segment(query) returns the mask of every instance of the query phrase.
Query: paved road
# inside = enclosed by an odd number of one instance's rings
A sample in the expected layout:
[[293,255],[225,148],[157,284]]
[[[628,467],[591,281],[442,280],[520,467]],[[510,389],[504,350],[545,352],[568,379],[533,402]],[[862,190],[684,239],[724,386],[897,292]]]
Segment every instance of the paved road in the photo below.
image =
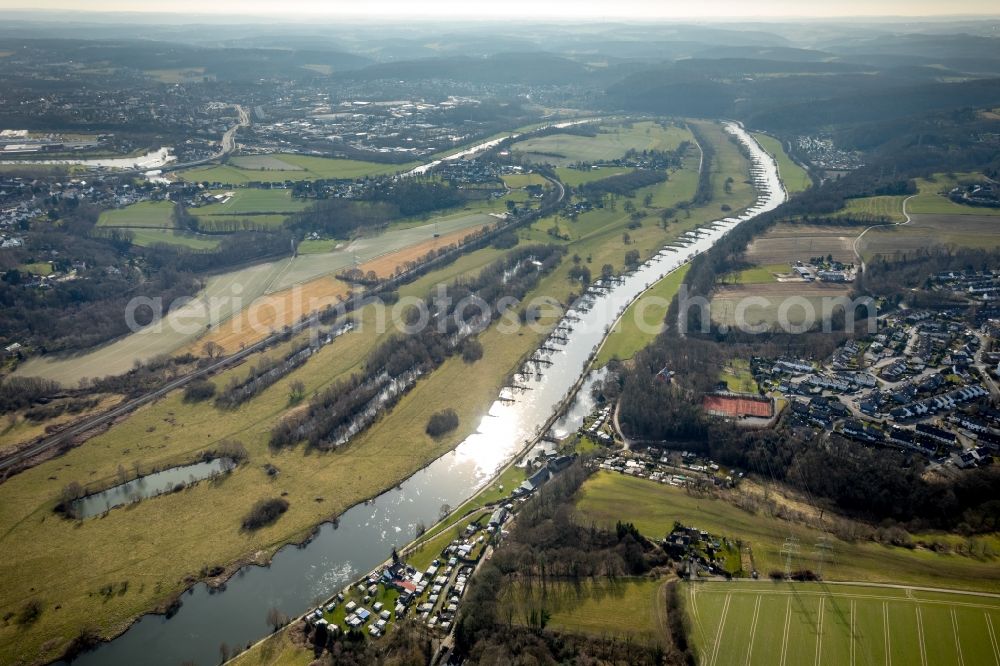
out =
[[170,164],[163,167],[162,171],[174,171],[189,168],[206,164],[222,158],[228,155],[234,151],[236,147],[235,136],[239,129],[249,127],[251,123],[249,113],[239,104],[232,105],[237,111],[239,118],[238,122],[223,134],[220,151],[212,156],[184,163]]

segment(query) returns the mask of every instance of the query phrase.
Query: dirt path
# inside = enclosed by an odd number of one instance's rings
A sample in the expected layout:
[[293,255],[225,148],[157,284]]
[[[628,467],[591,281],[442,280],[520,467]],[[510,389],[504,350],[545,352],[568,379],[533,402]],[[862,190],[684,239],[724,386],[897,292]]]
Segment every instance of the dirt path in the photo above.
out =
[[870,231],[877,228],[883,228],[903,226],[910,224],[913,220],[907,211],[907,205],[910,200],[918,195],[912,195],[903,200],[902,212],[905,218],[904,222],[873,225],[868,227],[861,232],[854,241],[853,246],[853,250],[859,266],[861,267],[862,273],[864,273],[866,268],[864,260],[859,248],[859,244],[863,237]]

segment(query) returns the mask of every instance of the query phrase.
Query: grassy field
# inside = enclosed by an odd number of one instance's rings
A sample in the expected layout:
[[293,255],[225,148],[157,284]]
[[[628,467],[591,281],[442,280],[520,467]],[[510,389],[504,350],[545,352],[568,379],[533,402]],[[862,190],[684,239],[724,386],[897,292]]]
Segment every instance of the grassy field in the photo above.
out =
[[612,167],[593,168],[584,170],[567,167],[557,167],[556,173],[560,181],[569,186],[576,187],[582,184],[591,182],[614,176],[632,172],[635,169]]
[[252,649],[244,652],[230,662],[234,666],[309,666],[315,659],[312,649],[307,649],[306,645],[296,642],[301,638],[298,632],[293,636],[291,629],[286,628],[272,635]]
[[729,391],[744,393],[758,393],[758,387],[750,370],[750,363],[745,359],[732,359],[720,374],[720,381],[725,381]]
[[344,241],[337,239],[323,239],[319,240],[304,240],[299,243],[297,248],[298,254],[322,254],[331,252],[336,249],[338,245],[344,244]]
[[605,365],[612,359],[624,360],[633,358],[637,352],[649,345],[662,330],[667,310],[685,277],[689,268],[687,263],[654,285],[631,305],[612,329],[595,359],[594,365],[598,367]]
[[907,209],[911,215],[967,215],[981,217],[990,216],[995,217],[1000,215],[1000,209],[969,206],[956,203],[947,198],[948,191],[961,184],[971,182],[982,182],[982,174],[955,174],[951,176],[944,174],[936,174],[932,179],[917,179],[919,194],[908,202]]
[[98,403],[91,409],[75,414],[65,413],[57,417],[40,422],[33,421],[26,419],[23,412],[8,412],[5,416],[3,425],[0,429],[0,452],[43,435],[48,426],[60,426],[108,409],[121,402],[121,396],[97,394],[91,397],[100,399]]
[[146,247],[160,243],[185,247],[194,250],[211,250],[216,248],[222,240],[219,236],[209,236],[196,234],[192,232],[167,229],[134,228],[130,230],[133,244],[142,247]]
[[514,144],[510,150],[526,157],[531,161],[565,167],[578,162],[589,162],[621,158],[630,150],[672,150],[684,140],[690,140],[690,133],[685,129],[669,125],[666,129],[653,122],[642,122],[629,125],[602,126],[595,138],[570,134],[555,134],[543,137],[527,139]]
[[[1000,209],[968,206],[953,202],[947,196],[948,192],[959,184],[970,182],[979,182],[982,178],[981,174],[955,174],[951,176],[944,174],[936,174],[930,179],[916,179],[918,194],[910,199],[907,205],[907,212],[914,216],[947,216],[951,217],[966,216],[983,218],[1000,216]],[[842,216],[854,215],[875,218],[886,218],[893,222],[904,222],[903,203],[907,196],[879,196],[848,200],[846,208],[837,215]]]
[[703,665],[734,664],[746,665],[807,664],[901,664],[919,666],[952,666],[1000,664],[996,632],[1000,625],[1000,598],[869,586],[771,582],[757,582],[685,584],[687,611],[692,622],[694,640]]
[[172,229],[175,225],[172,216],[174,204],[168,201],[144,201],[119,209],[109,210],[102,212],[96,226],[119,227],[163,229]]
[[613,579],[585,579],[578,583],[563,581],[550,582],[543,589],[540,584],[532,587],[517,581],[506,586],[500,594],[498,617],[507,617],[509,613],[514,623],[530,626],[530,613],[544,610],[551,614],[546,627],[561,632],[589,635],[603,639],[628,640],[647,645],[664,645],[669,640],[666,622],[666,605],[663,587],[666,582],[662,579],[638,578]]
[[857,217],[875,220],[884,218],[892,222],[900,222],[906,220],[903,211],[903,201],[905,197],[887,196],[876,196],[861,198],[849,199],[844,209],[836,215],[840,217]]
[[283,160],[280,155],[264,154],[266,155],[259,155],[236,156],[229,159],[228,163],[233,166],[242,169],[258,171],[264,170],[287,171],[303,171],[302,167],[296,165],[288,161]]
[[299,198],[293,198],[291,190],[281,189],[258,189],[243,188],[234,190],[234,195],[225,203],[213,204],[190,210],[198,216],[221,215],[236,215],[252,213],[291,213],[301,211],[310,204],[307,200]]
[[[244,188],[236,189],[233,196],[225,203],[213,204],[190,210],[198,219],[199,230],[208,231],[230,231],[245,224],[255,228],[275,229],[281,227],[287,219],[288,215],[305,209],[311,203],[303,199],[293,198],[290,190],[280,189],[259,189]],[[262,158],[274,159],[268,156]]]
[[41,276],[45,276],[50,275],[53,271],[53,265],[49,262],[34,262],[36,263],[21,264],[16,268],[20,271],[34,275]]
[[[417,163],[399,164],[388,164],[355,160],[287,154],[278,154],[263,161],[261,156],[242,158],[247,161],[195,168],[179,172],[182,178],[191,182],[216,182],[238,185],[254,182],[277,182],[328,179],[352,179],[378,175],[393,174],[413,168]],[[245,168],[240,164],[247,164],[251,168]]]
[[[165,318],[163,326],[138,332],[84,353],[57,356],[51,355],[32,358],[18,367],[17,373],[24,376],[42,376],[73,387],[84,377],[99,377],[128,371],[136,360],[145,361],[160,354],[169,354],[198,338],[206,330],[190,324],[195,320],[204,328],[210,319],[207,310],[194,304],[173,311]],[[269,285],[279,278],[287,267],[288,259],[256,265],[208,278],[199,296],[207,302],[218,305],[217,317],[223,321],[267,291]],[[174,326],[171,322],[187,323],[183,326]]]
[[[507,368],[516,367],[525,351],[535,347],[540,337],[500,335],[492,328],[481,338],[488,355],[475,364],[472,374],[467,365],[453,359],[420,383],[390,414],[343,453],[356,449],[368,457],[359,457],[357,461],[369,461],[385,455],[395,456],[399,451],[398,442],[407,442],[405,457],[415,458],[427,455],[420,443],[426,413],[438,405],[455,407],[459,412],[461,425],[454,439],[461,439],[475,424],[478,416],[493,400]],[[574,223],[572,240],[567,242],[569,253],[578,252],[597,266],[606,261],[621,269],[624,251],[616,242],[629,219],[621,212],[596,211]],[[468,522],[467,513],[494,499],[498,499],[523,478],[523,470],[509,469],[497,480],[455,512],[455,517],[428,533],[427,540],[449,541],[454,526]],[[440,271],[400,290],[402,296],[421,293],[429,288],[432,280],[449,280],[477,269],[502,253],[492,248],[468,254]],[[694,211],[691,218],[678,221],[666,232],[649,224],[633,233],[634,246],[650,253],[703,219],[713,219],[714,212]],[[369,471],[367,464],[356,464],[350,456],[339,463],[357,474],[342,473],[343,484],[331,480],[331,471],[323,463],[311,473],[307,487],[320,483],[325,487],[339,487],[338,497],[350,494]],[[280,638],[271,640],[241,659],[240,664],[296,664],[304,653]],[[535,290],[534,295],[545,293],[562,301],[579,286],[566,279],[572,263],[567,260]],[[688,176],[686,170],[672,180],[651,190],[660,202],[690,196],[697,175]],[[544,230],[556,220],[548,217],[521,234],[527,239],[551,240]],[[418,564],[435,556],[435,542],[411,555]],[[337,374],[321,367],[319,371],[331,382]],[[380,469],[373,474],[384,476],[392,470]],[[308,370],[319,359],[314,359],[300,371]],[[725,140],[719,130],[715,139]],[[313,491],[302,488],[306,495]],[[287,523],[282,529],[292,529]]]
[[530,185],[537,185],[548,186],[548,182],[542,175],[535,173],[527,173],[525,174],[514,174],[504,175],[502,178],[507,187],[514,189],[526,187]]
[[763,148],[776,159],[782,181],[789,195],[793,195],[808,189],[812,184],[807,171],[791,159],[785,151],[781,142],[776,138],[760,133],[754,133],[753,135]]
[[764,284],[777,282],[777,274],[786,274],[791,272],[791,266],[787,263],[776,263],[759,266],[756,266],[736,273],[730,277],[728,275],[723,281],[742,285]]
[[815,545],[822,536],[828,537],[833,547],[830,560],[823,566],[824,578],[829,581],[893,583],[1000,592],[1000,566],[995,558],[979,559],[918,549],[884,546],[871,542],[846,542],[811,525],[788,522],[766,515],[746,512],[726,500],[705,495],[690,494],[684,490],[611,472],[598,472],[585,483],[577,499],[577,510],[582,521],[613,527],[618,520],[633,522],[640,531],[651,538],[660,539],[670,531],[676,521],[734,540],[738,539],[751,549],[756,569],[765,577],[771,570],[784,570],[784,559],[780,552],[786,538],[794,536],[800,540],[801,552],[792,565],[794,569],[820,570],[821,563],[815,551]]

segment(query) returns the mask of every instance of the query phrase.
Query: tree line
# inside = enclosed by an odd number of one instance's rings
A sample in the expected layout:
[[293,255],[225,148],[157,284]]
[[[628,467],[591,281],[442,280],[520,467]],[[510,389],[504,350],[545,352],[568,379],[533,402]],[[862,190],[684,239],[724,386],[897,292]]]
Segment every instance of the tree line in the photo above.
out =
[[[616,638],[562,634],[545,630],[551,613],[546,606],[546,590],[556,585],[581,584],[593,579],[616,580],[663,570],[670,564],[666,553],[631,527],[620,523],[615,531],[583,522],[574,510],[573,499],[590,472],[579,460],[544,485],[520,510],[516,522],[490,560],[482,564],[471,582],[456,620],[455,655],[475,663],[529,663],[598,663],[658,664],[670,666],[689,663],[686,635],[675,634],[675,627],[684,632],[684,624],[671,625],[671,642],[663,647],[651,647]],[[682,619],[683,613],[675,602],[670,609]]]
[[[399,390],[390,390],[392,382],[401,382],[403,392],[420,376],[439,366],[451,355],[462,351],[464,339],[486,327],[499,314],[496,310],[504,297],[520,299],[536,286],[540,278],[557,266],[565,250],[557,246],[528,246],[516,250],[485,268],[476,276],[457,280],[447,289],[448,302],[429,297],[420,308],[410,308],[405,315],[405,325],[418,329],[413,332],[396,334],[376,347],[366,360],[364,370],[334,384],[312,399],[305,410],[285,418],[272,429],[269,443],[276,447],[289,446],[305,440],[311,448],[330,449],[359,429],[355,421],[362,415],[388,409],[403,393]],[[473,308],[468,312],[457,312],[456,307],[468,297],[475,296],[484,307]],[[422,309],[428,314],[423,326],[418,324]]]

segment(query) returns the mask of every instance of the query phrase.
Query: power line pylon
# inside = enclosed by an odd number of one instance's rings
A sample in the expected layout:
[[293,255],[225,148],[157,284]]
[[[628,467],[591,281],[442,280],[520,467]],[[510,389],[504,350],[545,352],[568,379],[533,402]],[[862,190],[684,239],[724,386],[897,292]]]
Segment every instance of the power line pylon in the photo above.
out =
[[825,562],[832,561],[832,554],[833,546],[830,542],[830,537],[823,535],[815,545],[816,552],[819,563],[819,569],[818,574],[820,579],[822,580]]
[[785,577],[790,579],[791,573],[792,557],[799,554],[799,541],[797,537],[787,537],[781,549],[780,553],[785,556]]

